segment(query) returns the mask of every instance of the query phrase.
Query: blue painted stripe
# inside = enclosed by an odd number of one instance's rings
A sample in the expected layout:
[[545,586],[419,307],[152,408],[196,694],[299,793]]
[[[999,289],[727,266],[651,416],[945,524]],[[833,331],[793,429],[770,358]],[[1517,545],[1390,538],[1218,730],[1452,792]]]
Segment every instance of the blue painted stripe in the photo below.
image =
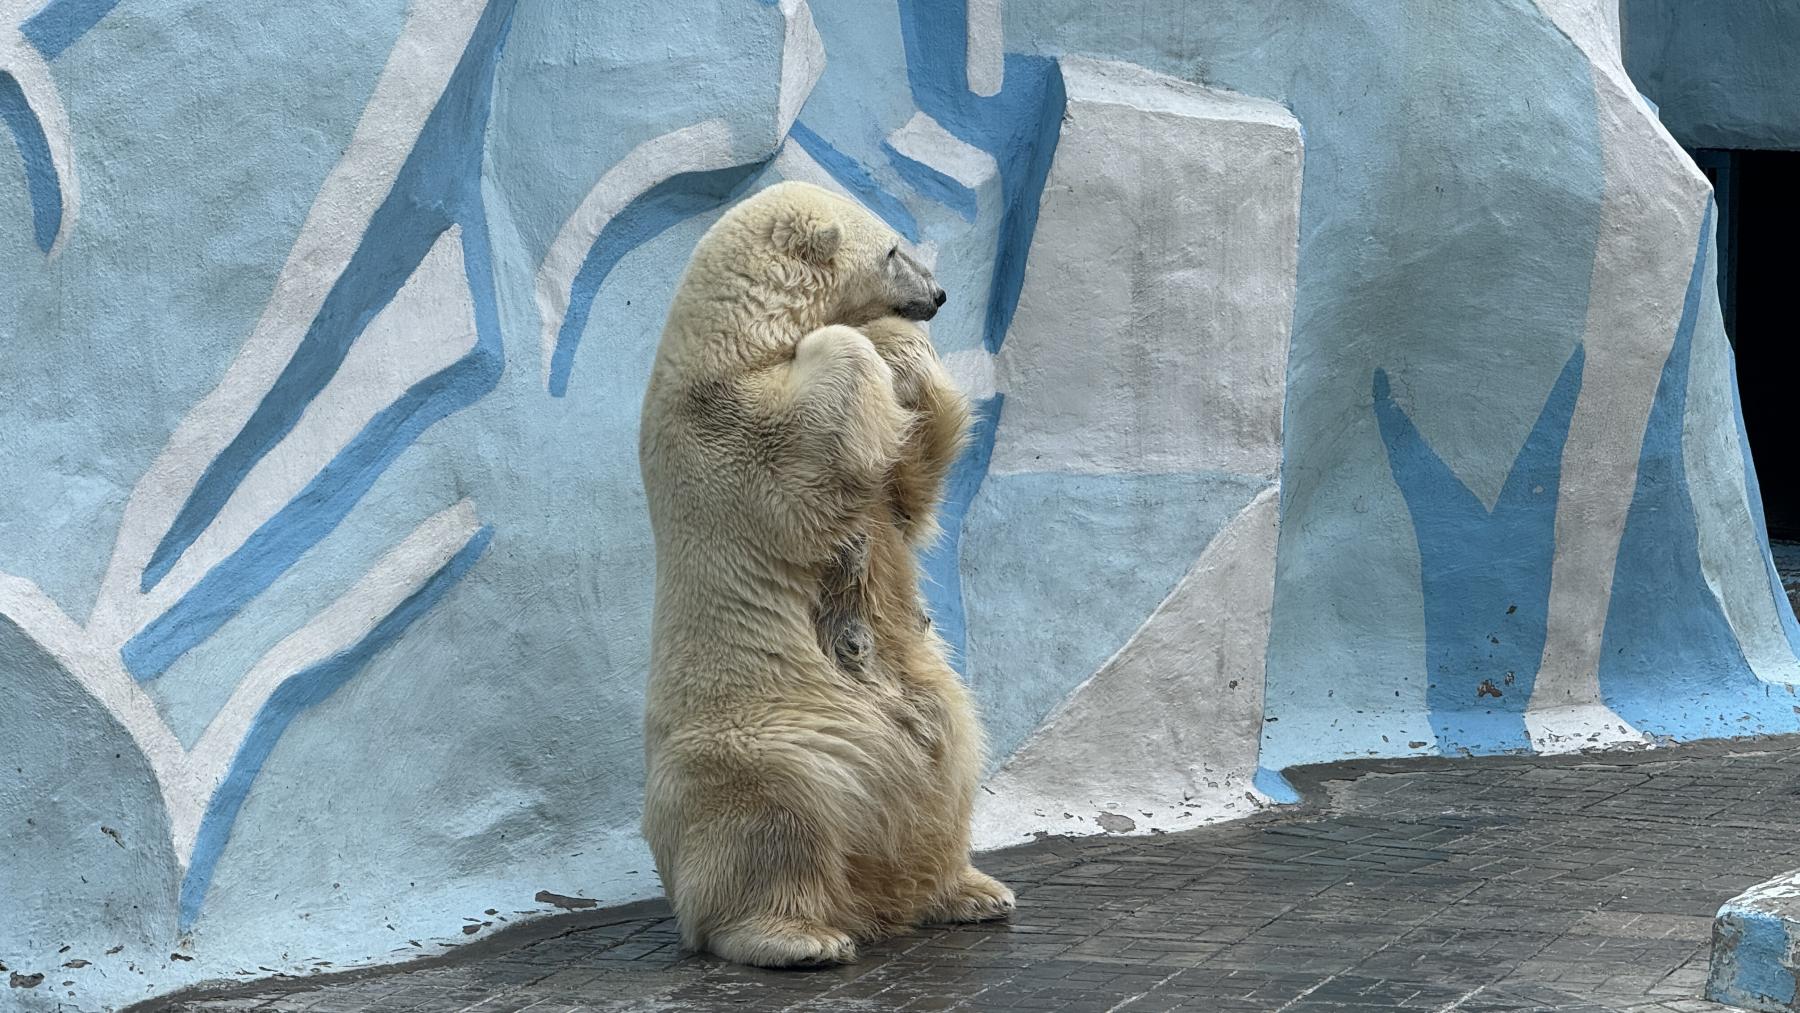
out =
[[965,519],[989,468],[1005,395],[997,394],[974,405],[970,443],[947,477],[939,514],[943,535],[923,556],[921,565],[926,577],[926,597],[936,632],[951,648],[953,665],[960,672],[966,672],[967,629],[960,568],[960,547]]
[[959,214],[965,221],[973,223],[978,217],[978,200],[975,192],[941,171],[908,156],[884,141],[881,148],[899,175],[920,194],[948,207]]
[[899,198],[885,190],[860,163],[840,151],[803,123],[795,122],[789,136],[841,185],[909,241],[917,243],[920,235],[917,221]]
[[146,594],[162,580],[191,545],[215,519],[251,469],[292,431],[307,407],[323,391],[371,320],[385,307],[451,221],[432,213],[417,213],[404,203],[390,202],[375,215],[366,240],[336,284],[294,354],[254,412],[233,440],[211,461],[149,559],[139,585]]
[[48,60],[55,59],[103,18],[116,6],[119,0],[50,0],[20,26],[20,33]]
[[1712,969],[1707,988],[1708,999],[1738,1007],[1762,1010],[1789,1010],[1794,1008],[1797,969],[1794,956],[1797,926],[1768,911],[1728,906],[1716,914]]
[[1686,478],[1683,436],[1692,341],[1704,292],[1703,269],[1711,233],[1712,208],[1709,200],[1679,324],[1655,394],[1642,446],[1637,481],[1620,545],[1602,643],[1598,678],[1607,704],[1624,719],[1645,732],[1684,740],[1786,732],[1800,729],[1794,696],[1755,677],[1716,596],[1708,585],[1699,554],[1697,526]]
[[206,893],[237,816],[263,766],[286,729],[301,712],[320,703],[363,669],[373,658],[397,641],[418,618],[435,605],[471,569],[493,537],[493,528],[485,525],[431,578],[378,623],[361,641],[344,651],[287,678],[258,712],[224,779],[209,801],[179,893],[181,930],[185,932],[196,922]]
[[161,675],[181,656],[212,635],[336,527],[387,468],[431,425],[482,398],[497,385],[504,363],[493,283],[493,266],[483,220],[463,232],[465,277],[474,298],[478,339],[476,347],[457,362],[418,383],[372,419],[304,489],[166,611],[128,641],[120,654],[134,677],[143,682]]
[[377,414],[337,456],[291,501],[253,533],[244,544],[212,569],[172,606],[132,637],[121,650],[122,659],[135,678],[144,682],[160,676],[184,654],[208,638],[298,561],[305,552],[331,532],[400,454],[429,426],[482,398],[496,386],[505,359],[495,342],[484,342],[458,362],[414,385],[396,402]]
[[[414,272],[438,237],[453,224],[463,224],[466,247],[481,218],[480,169],[485,129],[491,104],[493,70],[506,39],[516,0],[497,0],[486,9],[470,43],[382,205],[375,212],[361,244],[327,296],[293,356],[253,414],[226,448],[210,463],[151,556],[140,581],[141,591],[152,590],[214,519],[251,470],[294,428],[306,409],[334,377],[353,344]],[[477,303],[491,297],[491,277],[476,287]],[[488,337],[498,343],[497,327]]]
[[771,159],[767,159],[716,170],[679,173],[665,179],[635,197],[601,229],[572,282],[568,309],[559,331],[549,371],[549,392],[557,398],[565,395],[575,355],[600,288],[608,275],[628,253],[674,226],[694,216],[717,208],[741,196]]
[[[1039,199],[1054,157],[1067,100],[1059,67],[1051,58],[1009,55],[1004,60],[1004,88],[995,96],[977,96],[967,86],[967,0],[898,0],[910,92],[917,107],[955,137],[993,155],[998,168],[1002,205],[981,345],[992,354],[1000,349],[1016,309],[1038,215]],[[965,670],[967,645],[966,618],[962,601],[959,550],[964,519],[987,471],[1003,401],[998,395],[978,408],[974,445],[952,473],[942,513],[946,536],[923,563],[931,582],[928,593],[934,617],[960,671]]]
[[1259,765],[1253,778],[1253,786],[1265,796],[1277,804],[1297,804],[1302,798],[1282,773]]
[[1585,351],[1577,345],[1551,391],[1490,512],[1431,447],[1392,396],[1387,372],[1377,368],[1373,380],[1374,407],[1394,478],[1406,502],[1418,545],[1426,635],[1428,705],[1441,752],[1489,753],[1526,750],[1532,745],[1523,720],[1545,644],[1561,460],[1581,383]]
[[992,353],[1000,348],[1015,312],[1038,215],[1039,201],[1054,155],[1067,98],[1056,61],[1042,57],[1008,54],[1004,63],[1004,88],[995,96],[978,96],[967,89],[967,0],[900,0],[901,27],[910,87],[916,105],[956,137],[993,155],[999,168],[1003,205],[982,344]]
[[1021,119],[1029,132],[1008,138],[1001,149],[1009,154],[1002,171],[1006,204],[1000,227],[984,343],[991,352],[997,352],[1008,330],[1022,289],[1028,257],[1039,214],[1040,198],[1052,163],[1067,102],[1060,70],[1053,60],[1007,56],[1005,74],[1010,82],[1017,77],[1037,82],[1032,106]]
[[32,206],[34,238],[41,251],[48,253],[61,226],[63,211],[63,197],[47,138],[37,114],[30,106],[18,81],[9,73],[0,70],[0,119],[5,121],[13,137],[23,164],[27,190]]

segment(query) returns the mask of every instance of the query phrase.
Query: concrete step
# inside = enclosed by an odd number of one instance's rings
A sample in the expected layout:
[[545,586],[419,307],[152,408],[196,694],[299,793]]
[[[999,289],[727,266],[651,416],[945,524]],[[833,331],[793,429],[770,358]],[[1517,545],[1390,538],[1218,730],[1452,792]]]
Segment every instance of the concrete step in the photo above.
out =
[[1796,998],[1796,982],[1800,975],[1800,869],[1754,886],[1724,904],[1715,917],[1707,997],[1716,1002],[1756,1011],[1800,1011]]

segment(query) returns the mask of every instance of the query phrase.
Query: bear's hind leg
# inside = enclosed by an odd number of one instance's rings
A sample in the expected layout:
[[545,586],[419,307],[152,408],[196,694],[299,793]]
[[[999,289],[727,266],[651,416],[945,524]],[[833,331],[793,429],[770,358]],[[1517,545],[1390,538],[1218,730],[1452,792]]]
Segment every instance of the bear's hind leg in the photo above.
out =
[[961,873],[927,909],[922,919],[927,924],[966,923],[1004,919],[1011,915],[1016,903],[1013,891],[997,880],[967,865]]
[[855,938],[870,933],[848,882],[841,843],[822,821],[782,805],[766,808],[741,808],[735,816],[713,820],[684,849],[684,860],[671,899],[686,943],[694,949],[705,949],[726,960],[763,967],[818,967],[855,961]]
[[775,968],[806,968],[830,966],[854,962],[857,956],[855,942],[845,933],[816,922],[795,918],[765,916],[739,922],[712,934],[708,949],[723,959],[747,965]]

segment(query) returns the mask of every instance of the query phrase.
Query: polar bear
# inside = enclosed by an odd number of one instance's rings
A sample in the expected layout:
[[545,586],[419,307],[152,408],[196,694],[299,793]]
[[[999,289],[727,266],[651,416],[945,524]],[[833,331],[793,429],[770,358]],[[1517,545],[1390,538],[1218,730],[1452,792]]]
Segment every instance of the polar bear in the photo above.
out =
[[687,946],[742,963],[780,968],[854,961],[857,945],[921,922],[986,920],[1010,913],[1013,894],[969,864],[969,825],[982,748],[973,705],[923,612],[914,552],[935,535],[934,510],[944,478],[966,438],[969,408],[915,323],[932,317],[945,295],[889,228],[849,199],[807,184],[783,182],[731,208],[701,239],[673,300],[644,401],[639,458],[656,545],[656,592],[646,716],[647,784],[643,828]]

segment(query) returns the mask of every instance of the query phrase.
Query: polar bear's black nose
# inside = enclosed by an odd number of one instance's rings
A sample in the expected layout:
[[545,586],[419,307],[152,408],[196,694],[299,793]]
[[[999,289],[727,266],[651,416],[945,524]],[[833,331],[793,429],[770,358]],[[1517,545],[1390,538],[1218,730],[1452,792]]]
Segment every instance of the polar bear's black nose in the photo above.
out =
[[934,286],[930,291],[930,297],[926,299],[913,299],[894,308],[893,312],[905,319],[920,322],[931,320],[946,300],[946,293]]

